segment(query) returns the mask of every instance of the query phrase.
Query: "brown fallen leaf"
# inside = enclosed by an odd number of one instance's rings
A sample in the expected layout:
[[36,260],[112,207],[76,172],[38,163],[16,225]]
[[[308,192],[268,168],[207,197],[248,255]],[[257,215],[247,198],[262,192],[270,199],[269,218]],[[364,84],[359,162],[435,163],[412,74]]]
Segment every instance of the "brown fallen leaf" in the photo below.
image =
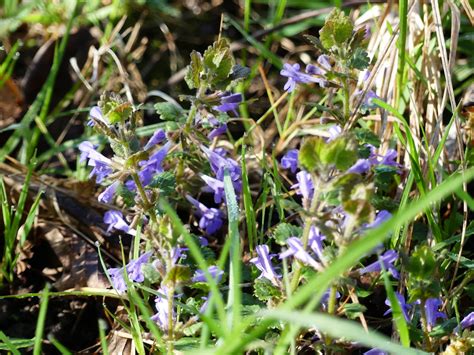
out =
[[56,227],[45,233],[44,237],[48,242],[63,266],[62,275],[54,284],[55,288],[61,291],[73,288],[87,287],[100,288],[105,288],[109,287],[108,281],[104,275],[100,273],[100,263],[97,253],[94,248],[85,242],[71,231]]

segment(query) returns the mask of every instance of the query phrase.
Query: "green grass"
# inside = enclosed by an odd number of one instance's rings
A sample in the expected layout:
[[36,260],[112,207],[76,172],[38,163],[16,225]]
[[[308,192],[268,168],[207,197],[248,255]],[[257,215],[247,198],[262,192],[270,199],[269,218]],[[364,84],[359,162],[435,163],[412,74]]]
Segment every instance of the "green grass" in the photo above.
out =
[[[460,107],[453,108],[452,118],[444,129],[439,143],[434,148],[422,126],[420,143],[407,120],[408,102],[413,80],[426,86],[431,82],[422,73],[423,47],[419,44],[414,54],[408,54],[406,49],[410,34],[408,26],[408,0],[399,2],[398,66],[394,104],[376,100],[383,114],[387,113],[397,118],[393,128],[398,145],[409,153],[410,170],[401,188],[399,210],[393,218],[376,230],[368,231],[364,237],[346,246],[324,272],[310,278],[293,293],[288,292],[286,301],[272,310],[248,315],[244,311],[244,296],[242,288],[245,279],[242,257],[248,251],[253,257],[256,245],[269,243],[276,220],[284,222],[296,212],[293,199],[287,196],[275,153],[268,160],[268,150],[256,151],[257,142],[252,142],[252,132],[275,119],[279,141],[294,139],[312,130],[299,128],[298,124],[323,114],[317,107],[298,113],[298,98],[295,93],[274,98],[276,83],[264,87],[271,107],[251,124],[245,119],[246,134],[235,143],[234,147],[241,160],[243,191],[241,202],[237,200],[229,175],[224,180],[229,225],[216,263],[220,269],[231,269],[225,292],[208,272],[209,263],[196,241],[179,217],[172,200],[161,199],[160,208],[171,220],[174,228],[182,237],[191,257],[206,275],[211,295],[208,310],[201,316],[202,326],[198,346],[202,352],[215,352],[221,354],[240,353],[250,349],[267,348],[276,353],[296,353],[296,337],[303,328],[314,327],[333,338],[342,338],[398,354],[423,353],[409,347],[414,344],[393,290],[400,285],[390,281],[387,274],[383,273],[384,288],[393,306],[394,329],[400,338],[400,344],[371,330],[369,334],[354,322],[315,312],[325,291],[334,285],[380,243],[389,239],[391,247],[401,249],[405,247],[413,222],[425,219],[434,239],[433,250],[450,256],[443,261],[445,271],[456,262],[458,252],[461,248],[461,234],[449,236],[441,215],[442,202],[449,199],[454,201],[454,209],[464,202],[473,211],[474,200],[462,186],[474,177],[473,169],[459,171],[449,176],[438,163],[446,146],[449,131],[459,117]],[[78,22],[75,1],[67,1],[71,11],[64,35],[55,49],[53,63],[46,82],[37,97],[19,123],[3,130],[13,130],[12,134],[0,149],[0,161],[5,161],[7,156],[16,152],[24,163],[32,161],[39,140],[42,136],[51,147],[37,157],[38,165],[30,164],[17,203],[12,205],[4,181],[0,182],[0,195],[5,239],[2,264],[2,278],[7,282],[12,282],[18,257],[14,250],[24,244],[38,214],[41,193],[36,195],[30,208],[26,209],[31,175],[41,165],[58,156],[62,167],[53,169],[68,176],[85,177],[87,172],[82,165],[75,169],[70,168],[62,153],[77,147],[84,137],[63,142],[58,146],[47,128],[56,120],[74,113],[85,113],[88,109],[61,112],[67,102],[79,88],[80,82],[71,89],[66,98],[53,108],[50,103],[70,31]],[[0,349],[17,354],[24,348],[34,348],[34,354],[40,354],[44,341],[48,302],[51,297],[79,296],[84,297],[110,297],[119,299],[131,319],[129,323],[123,322],[104,306],[109,317],[132,335],[138,354],[145,354],[149,349],[142,336],[147,331],[156,343],[154,347],[160,351],[171,351],[162,331],[150,318],[154,311],[150,303],[151,297],[158,296],[157,291],[147,286],[134,288],[128,280],[130,288],[127,296],[119,296],[111,290],[86,290],[51,293],[47,287],[40,293],[4,296],[0,298],[14,298],[41,297],[35,339],[15,339],[0,331]],[[266,70],[271,63],[276,73],[282,66],[280,39],[289,31],[298,35],[320,19],[309,19],[276,32],[262,39],[252,36],[253,28],[260,24],[276,26],[296,8],[302,11],[329,5],[328,1],[318,4],[293,0],[270,2],[266,18],[254,13],[262,1],[245,0],[243,4],[243,21],[226,15],[226,20],[253,49],[241,51],[241,62],[251,65],[252,79],[240,84],[239,90],[245,94],[258,75],[272,75]],[[17,21],[33,22],[35,18],[45,20],[34,11],[35,2],[30,9],[13,0],[7,0],[3,7],[10,27]],[[102,18],[120,18],[120,1],[101,9],[92,7],[88,20],[100,26]],[[455,309],[459,321],[458,301],[474,275],[469,271],[455,279],[457,285],[447,306]],[[20,45],[17,41],[0,66],[0,88],[14,71],[17,51]],[[260,160],[261,178],[255,201],[248,173],[250,157]],[[267,332],[280,326],[283,330],[274,349],[262,339]],[[107,354],[107,324],[100,319],[98,339],[103,353]],[[139,136],[148,136],[158,128],[172,123],[167,122],[141,127]],[[51,335],[47,335],[49,342],[62,354],[72,353]],[[283,281],[289,290],[291,281],[286,259],[283,263]],[[106,24],[102,44],[108,43],[115,21]],[[104,86],[114,69],[112,64],[105,69],[99,86]],[[251,106],[246,103],[241,107],[242,116],[253,120]],[[472,261],[464,257],[460,260],[467,269],[472,268]],[[140,239],[136,237],[133,256],[138,256]],[[177,302],[181,308],[198,314],[193,307]],[[92,142],[100,142],[99,137],[86,135]],[[296,52],[288,60],[300,60]],[[467,229],[466,238],[473,234]],[[342,5],[340,1],[333,1],[338,6]]]

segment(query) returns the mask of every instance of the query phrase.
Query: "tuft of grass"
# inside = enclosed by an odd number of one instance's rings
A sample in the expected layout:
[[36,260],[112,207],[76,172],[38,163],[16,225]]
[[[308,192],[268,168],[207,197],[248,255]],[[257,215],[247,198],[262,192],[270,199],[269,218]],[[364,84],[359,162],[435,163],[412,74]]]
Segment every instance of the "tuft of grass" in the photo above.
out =
[[33,355],[42,355],[42,347],[44,330],[45,326],[48,307],[49,301],[49,290],[50,286],[46,284],[46,286],[43,290],[41,297],[39,312],[37,321],[36,326],[34,342]]
[[8,282],[12,282],[14,277],[14,269],[17,263],[19,256],[16,252],[17,245],[21,248],[23,246],[30,231],[37,214],[42,193],[38,193],[33,203],[27,213],[24,223],[21,225],[29,191],[29,186],[34,167],[36,165],[35,160],[32,160],[29,165],[23,185],[15,209],[10,203],[5,185],[4,180],[0,178],[0,199],[4,228],[3,259],[2,257],[0,280],[4,279]]

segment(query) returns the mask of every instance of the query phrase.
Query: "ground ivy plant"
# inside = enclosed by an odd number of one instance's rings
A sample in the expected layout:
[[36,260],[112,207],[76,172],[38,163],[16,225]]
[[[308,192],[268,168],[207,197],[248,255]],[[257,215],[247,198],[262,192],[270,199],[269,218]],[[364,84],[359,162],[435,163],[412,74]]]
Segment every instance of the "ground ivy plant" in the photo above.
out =
[[[88,125],[105,140],[109,153],[102,153],[89,140],[79,144],[80,159],[91,168],[90,176],[104,187],[98,200],[111,208],[103,215],[107,233],[119,231],[133,236],[133,258],[106,271],[114,290],[121,295],[137,290],[155,289],[153,321],[160,329],[165,346],[171,353],[178,339],[199,335],[203,317],[214,317],[219,299],[212,290],[222,292],[223,281],[229,277],[224,263],[219,264],[220,256],[215,254],[217,235],[225,239],[226,212],[229,184],[240,202],[243,187],[241,164],[237,162],[238,149],[224,149],[219,140],[226,135],[229,118],[238,116],[238,108],[244,97],[233,91],[237,83],[249,75],[249,69],[236,64],[227,40],[221,37],[203,53],[192,52],[184,80],[195,95],[180,95],[182,106],[174,102],[161,102],[153,106],[166,128],[156,130],[146,142],[139,140],[137,131],[143,124],[143,107],[133,105],[115,94],[103,94],[96,107],[92,108]],[[332,98],[319,108],[328,115],[322,134],[302,137],[297,148],[289,150],[280,158],[280,173],[294,183],[288,187],[293,203],[284,212],[293,219],[275,225],[269,240],[248,251],[252,254],[247,263],[252,291],[258,308],[275,308],[287,301],[311,278],[325,270],[353,241],[363,239],[366,233],[391,218],[397,204],[394,200],[396,188],[405,173],[395,149],[388,144],[382,145],[378,136],[363,122],[349,130],[346,125],[352,116],[360,116],[377,109],[375,91],[362,92],[358,85],[370,76],[370,61],[365,49],[368,33],[366,28],[356,29],[348,17],[338,9],[331,12],[318,36],[306,36],[320,55],[302,71],[298,63],[284,65],[281,74],[287,81],[283,89],[294,94],[303,85],[316,83]],[[405,287],[388,296],[386,302],[386,316],[392,312],[402,315],[410,330],[413,343],[431,352],[450,341],[473,341],[468,329],[474,322],[472,312],[458,323],[443,310],[442,286],[429,276],[442,270],[442,258],[424,244],[407,255],[385,245],[379,245],[354,268],[345,272],[328,289],[318,309],[329,314],[363,319],[366,308],[358,300],[364,293],[359,284],[362,277],[368,278],[373,285],[388,283],[406,276]],[[191,256],[183,233],[163,207],[165,202],[179,212],[183,208],[193,211],[187,230],[211,266],[206,270],[199,269]],[[342,351],[344,344],[313,328],[311,346],[322,351]],[[292,331],[288,326],[276,325],[265,341],[274,347],[280,334]],[[213,340],[219,339],[219,329],[211,329]],[[366,354],[384,353],[375,348]]]

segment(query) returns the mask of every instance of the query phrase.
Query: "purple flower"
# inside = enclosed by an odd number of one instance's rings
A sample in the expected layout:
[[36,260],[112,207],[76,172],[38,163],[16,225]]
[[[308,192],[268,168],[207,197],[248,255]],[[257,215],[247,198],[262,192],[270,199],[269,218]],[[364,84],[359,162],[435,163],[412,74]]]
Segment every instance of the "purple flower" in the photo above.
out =
[[[373,99],[382,99],[372,90],[368,90],[365,95],[362,102],[362,107],[366,109],[374,109],[378,107],[378,105],[373,102]],[[355,96],[359,96],[363,94],[363,90],[357,90],[354,94]]]
[[98,201],[102,203],[106,203],[107,204],[111,202],[113,198],[120,183],[119,181],[115,181],[115,182],[108,186],[98,197]]
[[359,78],[362,82],[365,82],[369,80],[371,73],[369,70],[364,70],[364,71],[360,73]]
[[372,165],[369,159],[358,159],[356,163],[346,171],[350,173],[362,174],[366,173],[370,169]]
[[307,172],[303,170],[296,174],[296,178],[298,182],[298,183],[290,187],[293,189],[297,189],[297,193],[298,195],[302,195],[304,199],[310,200],[312,197],[314,192],[314,188],[311,176],[312,175]]
[[207,297],[201,297],[204,301],[199,310],[200,315],[201,314],[204,314],[206,311],[208,307],[210,296],[211,298],[211,293],[209,293]]
[[226,158],[207,148],[208,147],[201,146],[202,150],[205,152],[209,159],[211,169],[215,174],[217,179],[223,182],[225,169],[228,169],[234,188],[236,192],[240,193],[242,188],[241,177],[241,169],[238,163],[234,160],[230,158]]
[[100,107],[96,106],[95,106],[93,107],[92,107],[89,113],[89,116],[93,119],[90,119],[87,123],[87,125],[91,127],[95,125],[95,124],[94,120],[99,121],[105,124],[106,125],[108,125],[108,121],[104,118],[101,110]]
[[122,268],[111,268],[107,270],[109,274],[111,279],[112,285],[117,291],[119,294],[123,294],[127,290],[127,286],[124,277],[124,269]]
[[[222,270],[221,270],[216,266],[209,266],[208,271],[211,275],[212,278],[216,280],[216,282],[220,282],[221,279],[224,273]],[[203,270],[202,270],[197,269],[191,281],[194,282],[206,282],[207,280],[206,276]]]
[[392,216],[393,215],[389,212],[385,210],[381,210],[376,216],[373,222],[369,224],[365,225],[365,228],[375,228],[379,226],[383,223],[390,219]]
[[304,264],[309,265],[315,269],[319,271],[323,270],[321,264],[314,260],[309,253],[304,250],[303,244],[299,238],[295,237],[291,237],[287,239],[288,249],[284,252],[280,254],[279,258],[282,259],[292,256],[300,261]]
[[234,160],[230,158],[226,158],[202,145],[202,149],[206,154],[208,156],[211,168],[214,173],[219,180],[223,181],[224,177],[224,172],[225,168],[227,168],[233,181],[240,179],[241,175],[241,169],[238,163]]
[[380,272],[382,268],[383,263],[384,268],[390,272],[395,279],[399,279],[399,273],[393,264],[398,258],[398,253],[393,250],[387,250],[383,255],[379,257],[379,260],[361,269],[359,269],[359,273],[362,274],[373,272]]
[[397,151],[393,149],[388,149],[386,154],[382,156],[381,155],[382,159],[378,164],[383,165],[393,166],[398,167],[399,165],[396,161],[397,155]]
[[474,324],[474,312],[471,312],[465,317],[461,320],[460,325],[462,329],[464,329],[470,327]]
[[95,175],[98,183],[99,183],[114,171],[111,168],[112,161],[96,151],[94,145],[87,141],[83,141],[78,147],[81,152],[80,161],[84,161],[89,158],[88,165],[93,167],[93,168],[90,174],[90,178]]
[[256,247],[257,257],[251,259],[250,262],[254,264],[261,272],[261,275],[257,278],[265,278],[272,282],[275,286],[279,286],[279,283],[278,279],[282,277],[276,273],[271,262],[272,255],[269,254],[269,247],[266,245],[259,245]]
[[225,123],[214,129],[208,134],[207,138],[210,140],[227,132],[227,124]]
[[436,298],[430,298],[426,300],[425,305],[426,320],[429,327],[434,327],[436,324],[437,319],[441,318],[446,319],[447,317],[445,313],[438,310],[441,305],[442,305],[442,301],[440,299]]
[[167,155],[172,144],[171,142],[167,142],[166,144],[162,146],[159,150],[152,154],[148,160],[140,163],[139,165],[143,166],[146,168],[150,168],[156,172],[162,172],[163,170],[162,164]]
[[296,172],[298,165],[298,153],[299,153],[297,149],[291,149],[283,156],[281,160],[281,164],[282,168],[286,169],[290,169],[291,172],[294,173]]
[[[409,318],[408,313],[412,306],[411,304],[407,304],[403,295],[397,292],[395,292],[398,302],[402,311],[404,317],[407,322],[409,322]],[[388,298],[385,300],[385,304],[390,307],[389,308],[384,314],[384,316],[389,314],[392,313],[392,309],[391,304],[389,299]]]
[[127,233],[131,232],[129,225],[127,224],[123,218],[123,216],[122,212],[115,210],[110,210],[105,213],[103,221],[108,225],[107,231],[108,233],[113,229],[121,230]]
[[205,247],[207,247],[209,244],[208,240],[205,237],[199,236],[198,239],[200,246]]
[[236,110],[241,102],[242,102],[242,96],[240,93],[230,94],[225,96],[221,96],[221,104],[213,108],[221,112],[226,112],[231,111],[237,116],[239,115],[238,114]]
[[[142,185],[146,186],[151,183],[155,175],[164,171],[162,164],[171,146],[171,142],[167,142],[166,144],[153,154],[151,155],[149,159],[145,161],[141,161],[139,164],[141,168],[140,172],[138,173],[139,179]],[[125,183],[125,186],[131,191],[136,191],[136,185],[133,180],[130,180]]]
[[81,152],[81,154],[80,161],[84,161],[85,159],[89,159],[89,160],[101,162],[107,165],[111,165],[111,160],[95,150],[96,148],[92,143],[88,141],[83,141],[85,142],[80,143],[78,147]]
[[171,259],[173,267],[176,263],[177,263],[179,259],[186,259],[186,254],[183,252],[188,250],[188,248],[183,248],[178,246],[171,248]]
[[106,164],[100,161],[95,161],[91,159],[88,164],[89,166],[93,166],[93,168],[90,173],[89,178],[96,176],[96,179],[97,183],[100,183],[114,171]]
[[372,349],[363,353],[363,355],[388,355],[388,353],[379,349],[375,348],[373,349]]
[[157,291],[161,294],[155,298],[155,305],[157,313],[151,317],[151,321],[152,320],[157,323],[160,328],[164,330],[168,329],[169,323],[169,317],[171,316],[174,322],[176,316],[174,310],[174,305],[173,307],[173,311],[171,315],[169,313],[168,290],[164,285]]
[[207,234],[211,235],[218,231],[223,225],[222,215],[221,211],[215,208],[209,208],[200,202],[191,197],[192,196],[187,195],[186,197],[188,201],[192,203],[197,209],[197,213],[200,217],[199,226],[201,229],[205,230]]
[[284,90],[291,92],[296,88],[296,84],[299,83],[320,82],[323,80],[304,73],[300,71],[300,64],[293,64],[285,63],[282,70],[279,72],[283,76],[288,77],[288,80],[284,86]]
[[226,157],[228,153],[227,150],[222,147],[218,147],[213,150],[213,151],[220,156],[224,158]]
[[317,230],[315,226],[311,226],[310,229],[308,241],[309,246],[320,260],[324,260],[323,251],[323,247],[322,242],[326,237]]
[[338,125],[332,125],[328,130],[329,137],[326,142],[330,142],[340,136],[342,132],[342,128]]
[[324,73],[331,70],[332,67],[330,63],[330,58],[326,55],[320,55],[317,60],[318,64],[320,64],[320,65],[324,71]]
[[371,37],[372,34],[371,27],[368,23],[365,27],[364,39],[367,40]]
[[78,148],[81,152],[80,158],[80,162],[84,162],[88,158],[90,150],[91,151],[95,151],[96,146],[94,146],[91,142],[87,141],[83,141],[85,142],[80,143],[78,147]]
[[[322,55],[318,57],[317,61],[319,65],[319,66],[312,65],[310,64],[306,66],[306,73],[313,75],[324,76],[327,72],[331,70],[331,65],[329,61],[329,57],[325,55]],[[326,81],[321,79],[317,82],[321,87],[325,87],[326,83]]]
[[148,252],[143,254],[139,257],[139,258],[131,260],[127,265],[126,267],[128,276],[131,281],[138,282],[143,282],[145,278],[144,279],[144,275],[142,271],[142,265],[148,263],[149,260],[152,254],[152,252]]
[[144,150],[147,150],[160,143],[166,138],[166,134],[165,133],[162,129],[158,129],[158,130],[154,132],[154,133],[148,141],[144,147]]
[[[327,305],[330,295],[330,289],[328,289],[323,295],[321,299],[321,304],[325,309],[327,306]],[[341,295],[337,290],[336,292],[336,299],[338,299],[342,296]]]
[[312,64],[308,64],[306,67],[305,72],[310,75],[316,75],[323,76],[325,73],[325,71],[317,66],[316,66]]
[[225,197],[224,184],[223,182],[214,178],[201,174],[201,177],[205,182],[208,188],[204,188],[205,191],[209,191],[214,193],[214,202],[219,204],[223,201]]

